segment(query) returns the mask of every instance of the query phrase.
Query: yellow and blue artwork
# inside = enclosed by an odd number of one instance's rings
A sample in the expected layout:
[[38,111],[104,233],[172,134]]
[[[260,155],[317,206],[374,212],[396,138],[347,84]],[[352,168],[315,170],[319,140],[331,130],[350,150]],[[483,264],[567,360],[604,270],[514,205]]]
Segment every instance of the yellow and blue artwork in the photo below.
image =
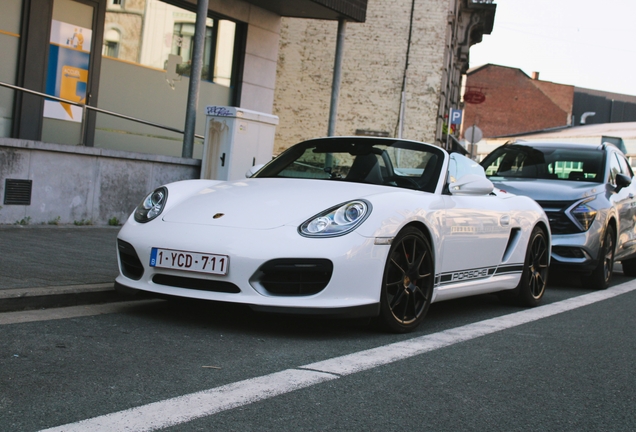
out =
[[[87,86],[89,75],[90,51],[92,35],[92,30],[54,20],[52,22],[46,89],[47,94],[82,104],[86,104]],[[44,117],[70,121],[80,122],[82,113],[81,107],[67,103],[46,99],[44,109]]]

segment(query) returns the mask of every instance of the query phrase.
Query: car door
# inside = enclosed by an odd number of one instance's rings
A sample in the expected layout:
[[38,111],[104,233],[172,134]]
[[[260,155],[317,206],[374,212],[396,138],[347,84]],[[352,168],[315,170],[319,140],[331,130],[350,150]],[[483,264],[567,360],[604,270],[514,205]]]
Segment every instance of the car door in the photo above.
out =
[[[511,232],[511,217],[503,201],[495,195],[484,193],[480,195],[459,193],[444,195],[445,209],[442,226],[443,245],[440,275],[440,282],[443,286],[473,279],[485,278],[493,274],[496,268],[501,262]],[[469,159],[453,154],[449,168],[449,180],[453,181],[467,174],[484,175],[483,168]]]
[[623,155],[616,152],[611,152],[610,157],[610,182],[613,187],[617,187],[616,174],[621,173],[632,179],[632,183],[628,186],[622,188],[609,198],[617,210],[619,218],[618,238],[616,252],[616,259],[619,260],[623,257],[627,257],[636,253],[636,186],[633,180],[633,173],[629,165]]
[[443,227],[443,251],[441,272],[443,281],[448,282],[457,282],[470,279],[485,277],[493,274],[497,266],[501,263],[511,230],[511,219],[509,213],[497,206],[501,200],[494,196],[445,196],[446,206]]

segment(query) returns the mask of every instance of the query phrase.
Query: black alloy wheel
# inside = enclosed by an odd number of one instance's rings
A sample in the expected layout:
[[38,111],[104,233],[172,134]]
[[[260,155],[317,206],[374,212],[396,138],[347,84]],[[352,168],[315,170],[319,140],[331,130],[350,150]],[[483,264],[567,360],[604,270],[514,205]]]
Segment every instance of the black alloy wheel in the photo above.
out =
[[505,302],[517,304],[522,306],[533,307],[539,304],[546,290],[548,278],[549,258],[549,248],[546,233],[539,227],[535,227],[531,234],[527,249],[521,277],[516,289],[499,292],[499,298]]
[[417,229],[409,227],[401,232],[392,243],[388,256],[382,284],[380,321],[388,330],[398,333],[404,333],[412,331],[421,323],[430,305],[434,282],[434,264],[431,246],[425,236]]

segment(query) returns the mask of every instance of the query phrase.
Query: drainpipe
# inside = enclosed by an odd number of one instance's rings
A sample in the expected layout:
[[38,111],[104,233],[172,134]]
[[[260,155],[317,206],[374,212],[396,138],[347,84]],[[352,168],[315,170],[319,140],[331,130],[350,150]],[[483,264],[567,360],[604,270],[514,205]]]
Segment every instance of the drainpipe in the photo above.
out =
[[196,120],[196,114],[198,107],[199,88],[203,63],[203,56],[205,37],[206,22],[208,10],[208,0],[198,0],[197,7],[193,53],[190,75],[189,87],[187,104],[182,153],[182,158],[192,158],[193,154],[193,150]]
[[400,140],[402,138],[404,127],[405,114],[406,98],[406,93],[408,74],[408,70],[412,37],[413,22],[414,12],[415,0],[412,0],[410,15],[409,30],[405,63],[403,75],[402,90],[401,95],[399,115],[398,122],[398,131],[397,136]]
[[581,125],[585,125],[587,117],[590,117],[595,115],[597,113],[593,112],[586,112],[581,115],[580,122]]
[[342,63],[344,47],[346,25],[346,21],[344,18],[340,18],[338,22],[338,30],[336,50],[334,65],[330,111],[329,116],[328,131],[327,136],[334,136],[337,117],[337,108],[340,88]]

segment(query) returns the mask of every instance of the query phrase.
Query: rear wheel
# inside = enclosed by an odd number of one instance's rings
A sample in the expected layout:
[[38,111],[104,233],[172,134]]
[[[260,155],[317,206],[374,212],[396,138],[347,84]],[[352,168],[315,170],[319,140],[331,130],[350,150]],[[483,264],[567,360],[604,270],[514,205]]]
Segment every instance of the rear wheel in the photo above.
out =
[[514,303],[524,306],[533,307],[538,305],[544,294],[547,285],[549,260],[549,249],[546,233],[540,228],[536,226],[532,232],[526,253],[522,274],[519,283],[515,289],[501,292],[499,296],[503,301]]
[[583,278],[583,284],[586,288],[603,290],[608,288],[612,276],[614,260],[615,244],[615,235],[613,226],[608,226],[605,233],[602,244],[599,251],[599,261],[596,268],[592,272],[590,276]]
[[412,331],[421,323],[430,305],[433,290],[434,278],[434,265],[432,251],[430,244],[424,235],[418,230],[414,228],[406,228],[396,238],[391,245],[384,272],[381,295],[380,322],[386,329],[399,333],[404,333]]

